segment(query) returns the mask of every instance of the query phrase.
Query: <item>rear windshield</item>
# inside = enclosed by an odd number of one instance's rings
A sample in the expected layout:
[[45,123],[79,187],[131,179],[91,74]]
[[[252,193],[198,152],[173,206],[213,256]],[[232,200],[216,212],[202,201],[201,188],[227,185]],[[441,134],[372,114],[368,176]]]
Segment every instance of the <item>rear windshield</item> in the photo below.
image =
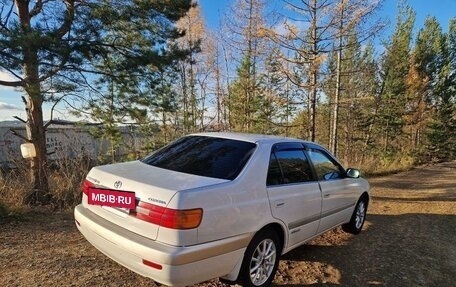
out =
[[154,166],[175,171],[201,176],[231,180],[235,179],[241,171],[255,149],[256,144],[248,142],[213,137],[197,136],[186,136],[158,150],[141,161],[145,163]]

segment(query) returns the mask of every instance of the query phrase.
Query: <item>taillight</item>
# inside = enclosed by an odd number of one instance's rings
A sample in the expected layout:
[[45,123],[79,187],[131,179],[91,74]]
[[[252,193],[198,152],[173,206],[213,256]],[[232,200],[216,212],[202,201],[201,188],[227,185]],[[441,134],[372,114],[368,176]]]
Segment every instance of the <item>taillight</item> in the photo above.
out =
[[180,210],[172,209],[159,206],[143,202],[140,201],[136,208],[136,212],[132,212],[132,215],[141,220],[145,221],[165,227],[175,229],[188,229],[197,228],[200,224],[202,219],[203,211],[201,208]]
[[83,193],[87,195],[88,197],[89,190],[88,192],[89,188],[90,187],[94,187],[95,185],[91,182],[86,179],[83,183],[82,185],[82,189]]

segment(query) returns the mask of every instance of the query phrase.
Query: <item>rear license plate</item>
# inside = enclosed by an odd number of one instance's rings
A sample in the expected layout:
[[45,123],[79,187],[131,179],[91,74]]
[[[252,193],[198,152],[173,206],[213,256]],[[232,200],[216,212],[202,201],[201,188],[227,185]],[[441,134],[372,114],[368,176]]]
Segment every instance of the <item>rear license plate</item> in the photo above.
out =
[[135,200],[135,193],[133,192],[121,191],[117,191],[108,189],[104,189],[89,187],[88,193],[88,203],[94,205],[114,207],[126,209],[130,210],[135,208],[136,203]]

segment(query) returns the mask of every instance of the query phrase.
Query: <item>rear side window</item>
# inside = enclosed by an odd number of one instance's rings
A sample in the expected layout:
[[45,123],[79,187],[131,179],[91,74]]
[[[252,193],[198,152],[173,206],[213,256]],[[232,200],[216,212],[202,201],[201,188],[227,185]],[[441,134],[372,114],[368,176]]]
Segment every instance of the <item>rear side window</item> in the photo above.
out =
[[144,163],[161,168],[201,176],[231,180],[237,177],[249,159],[256,147],[256,144],[242,141],[212,137],[198,136],[188,136],[180,139],[160,149],[142,160]]
[[311,181],[313,180],[311,168],[307,159],[304,153],[303,149],[295,149],[291,150],[277,150],[272,153],[271,154],[268,173],[267,180],[267,186],[282,184],[297,183]]

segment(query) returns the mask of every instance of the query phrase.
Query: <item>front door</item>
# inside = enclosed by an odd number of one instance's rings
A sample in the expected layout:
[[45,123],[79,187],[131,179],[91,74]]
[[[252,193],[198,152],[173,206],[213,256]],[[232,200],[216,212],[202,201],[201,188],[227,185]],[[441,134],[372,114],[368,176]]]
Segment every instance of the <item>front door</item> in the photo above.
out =
[[352,179],[345,176],[345,172],[341,165],[327,153],[324,151],[319,149],[311,148],[307,152],[312,162],[319,181],[322,194],[322,208],[320,225],[317,231],[320,233],[346,222],[349,221],[352,213],[359,193],[357,190],[357,186]]

